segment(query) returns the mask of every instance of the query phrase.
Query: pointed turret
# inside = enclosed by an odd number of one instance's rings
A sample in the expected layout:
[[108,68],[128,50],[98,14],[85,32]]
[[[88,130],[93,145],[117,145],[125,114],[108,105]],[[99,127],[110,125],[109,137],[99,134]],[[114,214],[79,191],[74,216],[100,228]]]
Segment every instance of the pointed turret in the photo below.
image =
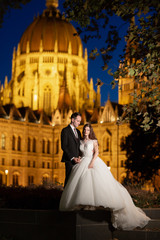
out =
[[90,79],[90,83],[89,96],[89,105],[92,109],[94,105],[94,95],[93,82],[93,78]]
[[4,86],[3,88],[3,84],[2,83],[0,91],[3,92]]
[[69,94],[66,82],[66,81],[64,78],[63,84],[60,88],[60,90],[58,104],[57,108],[60,110],[64,110],[65,109],[67,110],[72,109],[73,103],[72,105],[72,101]]
[[20,44],[18,44],[17,49],[17,54],[19,57],[20,53]]
[[13,51],[13,60],[15,60],[16,56],[16,48],[14,46]]
[[101,103],[101,98],[100,89],[100,85],[97,85],[96,101],[95,106],[96,107],[100,107]]
[[9,77],[5,76],[4,87],[6,88],[8,85],[8,78]]
[[87,62],[88,60],[88,55],[87,48],[85,48],[85,51],[84,58]]
[[82,45],[79,45],[78,53],[79,57],[82,57]]

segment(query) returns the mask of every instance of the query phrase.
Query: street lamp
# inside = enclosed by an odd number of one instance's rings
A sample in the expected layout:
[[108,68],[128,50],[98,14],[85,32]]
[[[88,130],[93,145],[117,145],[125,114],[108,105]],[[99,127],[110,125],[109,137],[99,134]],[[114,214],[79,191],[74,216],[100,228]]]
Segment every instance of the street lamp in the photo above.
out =
[[7,180],[8,170],[6,168],[5,172],[6,180],[6,187],[7,185]]

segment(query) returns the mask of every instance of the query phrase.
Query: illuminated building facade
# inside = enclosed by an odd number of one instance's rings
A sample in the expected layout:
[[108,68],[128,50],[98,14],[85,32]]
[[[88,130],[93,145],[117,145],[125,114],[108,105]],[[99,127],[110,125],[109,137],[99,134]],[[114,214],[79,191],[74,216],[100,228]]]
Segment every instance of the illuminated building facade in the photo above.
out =
[[125,152],[121,150],[121,144],[130,131],[129,126],[127,125],[120,126],[116,124],[119,115],[121,115],[121,105],[112,102],[108,99],[104,107],[101,106],[101,100],[100,88],[98,85],[96,93],[93,87],[93,79],[88,80],[88,60],[87,49],[83,50],[82,42],[71,23],[67,22],[57,9],[58,5],[58,1],[54,0],[46,0],[46,8],[40,16],[36,17],[23,34],[18,45],[17,50],[14,47],[12,65],[12,76],[10,82],[6,77],[4,85],[1,89],[0,124],[0,184],[15,185],[21,185],[40,184],[44,182],[56,182],[63,183],[64,179],[64,163],[61,163],[61,159],[62,153],[60,145],[60,134],[63,127],[70,123],[70,117],[73,111],[80,111],[82,115],[82,124],[79,129],[82,130],[83,124],[89,121],[91,122],[99,142],[99,148],[100,156],[107,165],[111,167],[111,171],[118,180],[121,180],[125,173],[124,162],[126,158]]

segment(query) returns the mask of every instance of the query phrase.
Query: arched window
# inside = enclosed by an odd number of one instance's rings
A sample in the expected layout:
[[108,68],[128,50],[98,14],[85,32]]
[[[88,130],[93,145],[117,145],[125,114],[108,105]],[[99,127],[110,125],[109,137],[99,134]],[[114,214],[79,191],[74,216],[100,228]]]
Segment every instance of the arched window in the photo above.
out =
[[0,172],[0,185],[3,185],[3,176]]
[[12,150],[15,150],[15,136],[13,136],[12,139]]
[[47,114],[51,113],[51,89],[48,85],[44,88],[43,101],[43,106],[44,110]]
[[18,160],[18,166],[21,166],[21,160]]
[[45,168],[45,162],[42,162],[42,168]]
[[43,176],[42,181],[43,184],[47,184],[49,179],[48,176]]
[[18,142],[17,147],[18,145],[18,151],[21,151],[21,138],[22,137],[18,136]]
[[124,167],[124,162],[125,161],[121,160],[121,167]]
[[82,91],[83,91],[82,94],[84,100],[85,98],[85,90],[84,87]]
[[2,158],[2,165],[5,165],[5,158]]
[[59,168],[59,164],[60,163],[56,162],[54,164],[54,169],[58,169]]
[[33,162],[33,167],[34,169],[36,164],[34,160]]
[[2,134],[1,137],[1,148],[4,149],[5,149],[6,142],[6,138],[5,134]]
[[110,161],[107,161],[107,166],[110,167]]
[[58,182],[58,177],[56,176],[54,176],[53,181],[56,185]]
[[34,176],[28,176],[28,185],[30,185],[34,184]]
[[28,167],[32,166],[31,165],[31,163],[29,159],[28,161]]
[[110,147],[110,143],[109,138],[106,138],[106,136],[103,140],[103,152],[108,152]]
[[12,159],[12,166],[15,166],[15,159]]
[[50,169],[50,162],[47,162],[47,168]]
[[31,150],[31,141],[29,137],[28,138],[28,152],[32,151]]
[[45,153],[45,140],[43,138],[42,143],[42,153]]
[[122,152],[124,150],[124,146],[126,142],[126,139],[123,135],[120,140],[120,147]]
[[18,174],[14,174],[13,177],[13,186],[19,186],[19,178]]
[[33,100],[34,96],[34,90],[32,88],[31,93],[31,107],[33,110],[33,106],[34,98]]
[[59,139],[56,140],[55,153],[58,154],[59,152]]
[[33,152],[36,152],[36,140],[37,139],[33,138]]
[[50,140],[48,140],[47,143],[47,153],[50,154]]

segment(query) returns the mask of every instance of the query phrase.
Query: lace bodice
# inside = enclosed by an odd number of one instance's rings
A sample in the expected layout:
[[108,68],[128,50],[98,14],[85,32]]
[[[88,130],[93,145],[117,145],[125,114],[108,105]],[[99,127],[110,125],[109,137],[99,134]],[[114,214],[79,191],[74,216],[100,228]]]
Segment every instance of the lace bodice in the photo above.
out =
[[89,140],[85,142],[82,140],[80,142],[80,150],[82,153],[82,157],[92,157],[93,156],[94,142],[95,141],[97,140]]

